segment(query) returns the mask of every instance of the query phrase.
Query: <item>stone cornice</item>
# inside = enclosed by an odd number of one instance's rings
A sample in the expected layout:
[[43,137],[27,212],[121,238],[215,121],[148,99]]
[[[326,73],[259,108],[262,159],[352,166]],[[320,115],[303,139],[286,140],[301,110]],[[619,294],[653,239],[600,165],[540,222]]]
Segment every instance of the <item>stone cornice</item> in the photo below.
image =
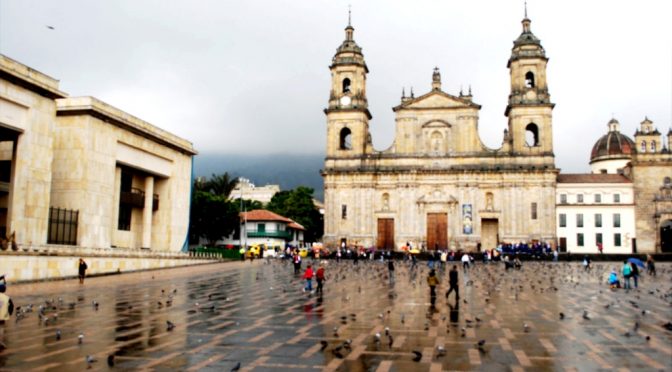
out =
[[4,55],[0,54],[0,79],[8,81],[12,83],[23,87],[45,97],[53,99],[68,97],[67,93],[63,92],[58,89],[58,80],[20,63]]
[[57,116],[65,116],[90,115],[108,123],[112,124],[158,143],[174,149],[187,155],[196,155],[197,153],[190,142],[120,110],[93,97],[73,97],[75,98],[57,99]]

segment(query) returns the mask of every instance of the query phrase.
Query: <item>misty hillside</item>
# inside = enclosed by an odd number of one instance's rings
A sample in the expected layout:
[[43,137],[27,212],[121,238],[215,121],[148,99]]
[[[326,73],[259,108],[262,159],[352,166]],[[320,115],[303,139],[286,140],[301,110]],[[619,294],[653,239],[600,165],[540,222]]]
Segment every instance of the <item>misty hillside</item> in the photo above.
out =
[[203,153],[196,156],[194,162],[194,173],[196,177],[210,177],[213,173],[218,174],[226,172],[235,176],[250,179],[256,186],[263,186],[267,184],[279,184],[282,190],[288,190],[300,186],[307,186],[315,189],[314,198],[323,201],[323,184],[320,171],[324,164],[324,154],[307,155],[287,154],[250,155],[232,154],[221,154]]

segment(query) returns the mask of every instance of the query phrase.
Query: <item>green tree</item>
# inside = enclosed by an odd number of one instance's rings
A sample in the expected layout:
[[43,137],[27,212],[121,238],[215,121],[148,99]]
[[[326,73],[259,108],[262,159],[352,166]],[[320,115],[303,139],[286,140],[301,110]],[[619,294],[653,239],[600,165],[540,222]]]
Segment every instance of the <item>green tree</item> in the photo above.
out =
[[305,241],[312,242],[319,240],[323,234],[323,217],[313,202],[313,189],[305,186],[300,186],[295,189],[276,193],[266,207],[269,210],[293,220],[305,227],[306,229],[304,236]]
[[192,196],[191,209],[190,231],[189,235],[191,243],[196,243],[202,238],[206,240],[208,245],[213,245],[224,236],[227,236],[239,228],[239,218],[237,205],[235,202],[228,199],[231,192],[237,183],[237,179],[230,176],[226,173],[219,175],[212,175],[212,178],[208,180],[195,180]]

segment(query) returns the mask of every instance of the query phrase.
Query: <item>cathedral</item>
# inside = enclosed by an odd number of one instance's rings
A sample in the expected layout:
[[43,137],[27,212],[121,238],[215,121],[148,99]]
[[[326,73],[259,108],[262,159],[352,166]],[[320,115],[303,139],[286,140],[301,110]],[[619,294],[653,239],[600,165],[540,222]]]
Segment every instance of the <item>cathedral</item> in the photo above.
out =
[[490,149],[483,144],[478,133],[479,104],[473,101],[471,93],[454,95],[442,90],[441,77],[438,68],[433,71],[430,91],[420,96],[403,97],[393,110],[396,115],[396,131],[393,146],[383,151],[374,150],[369,130],[370,113],[368,109],[366,90],[367,67],[362,51],[353,38],[354,28],[349,24],[345,30],[345,41],[338,47],[330,67],[332,79],[329,103],[325,111],[327,118],[327,149],[323,173],[325,192],[325,240],[326,245],[351,244],[396,250],[407,243],[429,249],[461,249],[474,250],[478,247],[493,247],[499,242],[537,241],[554,242],[556,238],[554,209],[557,169],[554,162],[552,128],[553,107],[548,88],[546,70],[548,59],[539,39],[531,32],[531,21],[526,16],[522,23],[522,33],[515,41],[508,63],[511,81],[511,89],[505,114],[508,119],[508,128],[504,132],[502,146],[498,149]]
[[[327,117],[327,143],[324,169],[325,223],[324,243],[328,246],[353,245],[396,251],[407,244],[424,249],[478,250],[494,248],[498,243],[543,242],[555,247],[567,240],[567,236],[558,237],[556,206],[562,203],[557,192],[560,173],[554,161],[552,117],[554,105],[551,101],[546,72],[548,59],[539,39],[532,32],[527,14],[522,21],[522,33],[515,41],[507,64],[510,74],[510,92],[505,114],[509,121],[499,149],[490,149],[483,144],[478,133],[479,105],[473,99],[471,92],[454,94],[443,91],[438,67],[433,71],[430,91],[420,96],[402,94],[401,102],[394,107],[396,126],[394,142],[388,149],[380,151],[373,148],[369,125],[372,116],[368,108],[366,89],[367,66],[361,48],[354,40],[354,29],[349,22],[345,30],[345,39],[337,49],[330,66],[331,86],[328,106],[324,111]],[[652,136],[659,135],[647,121],[638,132],[627,162],[619,171],[633,192],[637,233],[627,234],[632,240],[639,236],[639,252],[658,252],[672,222],[671,197],[662,195],[661,186],[669,188],[669,177],[658,179],[660,175],[671,174],[672,156],[659,140],[658,150],[651,151]],[[593,182],[596,190],[603,186],[602,177],[566,177],[560,182]],[[612,160],[593,157],[593,168]],[[646,142],[639,154],[634,144]],[[579,234],[583,245],[584,232],[579,230]],[[601,169],[594,173],[607,173]]]

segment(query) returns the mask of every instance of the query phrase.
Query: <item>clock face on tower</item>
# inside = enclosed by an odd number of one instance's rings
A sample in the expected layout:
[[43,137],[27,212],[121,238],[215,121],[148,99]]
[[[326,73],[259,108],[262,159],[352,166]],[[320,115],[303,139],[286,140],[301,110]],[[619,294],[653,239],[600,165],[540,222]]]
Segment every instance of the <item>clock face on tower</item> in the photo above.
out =
[[348,96],[342,96],[340,100],[341,105],[346,106],[350,105],[351,101],[351,98]]

